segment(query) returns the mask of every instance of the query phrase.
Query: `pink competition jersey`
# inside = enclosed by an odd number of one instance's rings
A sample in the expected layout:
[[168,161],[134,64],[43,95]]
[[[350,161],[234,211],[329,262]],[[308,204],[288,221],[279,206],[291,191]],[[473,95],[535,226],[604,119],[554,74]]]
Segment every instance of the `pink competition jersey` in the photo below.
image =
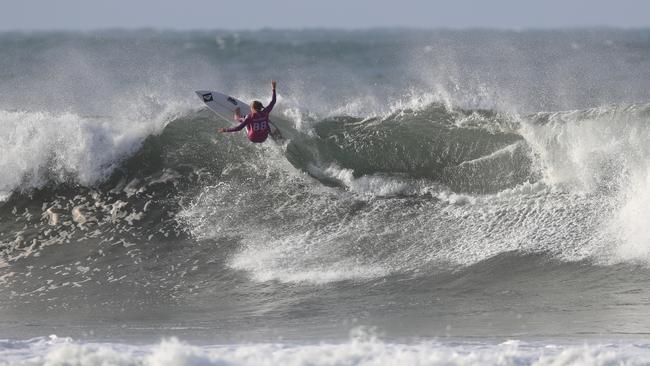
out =
[[236,121],[240,122],[240,125],[224,130],[227,132],[232,132],[239,131],[245,127],[247,128],[247,135],[249,140],[256,143],[264,142],[267,138],[270,130],[269,123],[269,114],[272,110],[276,102],[276,93],[274,89],[271,102],[260,112],[253,111],[244,117],[239,117],[235,116]]

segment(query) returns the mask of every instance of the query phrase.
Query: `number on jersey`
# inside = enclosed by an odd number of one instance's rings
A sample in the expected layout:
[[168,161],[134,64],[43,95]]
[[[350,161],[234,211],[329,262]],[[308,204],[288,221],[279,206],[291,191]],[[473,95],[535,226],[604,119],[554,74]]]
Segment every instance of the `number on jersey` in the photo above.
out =
[[254,132],[262,131],[267,129],[267,122],[265,121],[261,121],[263,122],[256,122],[252,124],[252,128]]

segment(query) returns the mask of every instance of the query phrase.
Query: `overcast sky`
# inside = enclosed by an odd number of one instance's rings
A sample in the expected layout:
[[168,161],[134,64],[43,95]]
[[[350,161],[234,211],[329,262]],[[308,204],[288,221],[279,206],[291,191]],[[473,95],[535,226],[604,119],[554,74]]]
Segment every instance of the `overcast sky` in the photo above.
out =
[[0,30],[21,30],[129,28],[218,29],[300,28],[313,27],[339,28],[400,27],[437,28],[443,27],[460,28],[472,27],[520,28],[546,28],[595,26],[650,27],[650,0],[451,0],[445,1],[427,0],[194,0],[0,0]]

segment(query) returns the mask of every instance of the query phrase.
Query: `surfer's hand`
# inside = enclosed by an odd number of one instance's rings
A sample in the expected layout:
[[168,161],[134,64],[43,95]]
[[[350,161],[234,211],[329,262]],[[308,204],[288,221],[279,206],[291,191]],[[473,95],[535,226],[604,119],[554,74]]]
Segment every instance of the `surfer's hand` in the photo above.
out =
[[274,80],[272,80],[272,87],[274,91],[276,89],[276,85],[278,83]]
[[227,131],[226,130],[225,128],[219,128],[218,131],[219,133],[223,133]]

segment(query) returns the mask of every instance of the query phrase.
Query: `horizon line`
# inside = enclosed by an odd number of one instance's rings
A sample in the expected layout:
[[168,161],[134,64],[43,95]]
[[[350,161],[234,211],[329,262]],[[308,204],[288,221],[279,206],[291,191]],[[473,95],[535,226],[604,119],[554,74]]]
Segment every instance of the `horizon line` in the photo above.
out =
[[638,26],[598,25],[575,25],[573,26],[554,26],[550,27],[542,26],[520,27],[467,26],[452,27],[448,26],[433,27],[411,26],[379,26],[357,27],[329,27],[325,26],[303,27],[275,27],[267,26],[256,28],[229,28],[207,27],[188,28],[178,27],[145,26],[131,27],[117,26],[89,28],[14,28],[0,29],[0,33],[86,33],[99,32],[122,31],[126,32],[133,31],[178,32],[250,32],[273,31],[329,31],[352,32],[377,31],[491,31],[517,32],[538,31],[595,30],[619,30],[623,31],[642,30],[650,30],[650,25]]

